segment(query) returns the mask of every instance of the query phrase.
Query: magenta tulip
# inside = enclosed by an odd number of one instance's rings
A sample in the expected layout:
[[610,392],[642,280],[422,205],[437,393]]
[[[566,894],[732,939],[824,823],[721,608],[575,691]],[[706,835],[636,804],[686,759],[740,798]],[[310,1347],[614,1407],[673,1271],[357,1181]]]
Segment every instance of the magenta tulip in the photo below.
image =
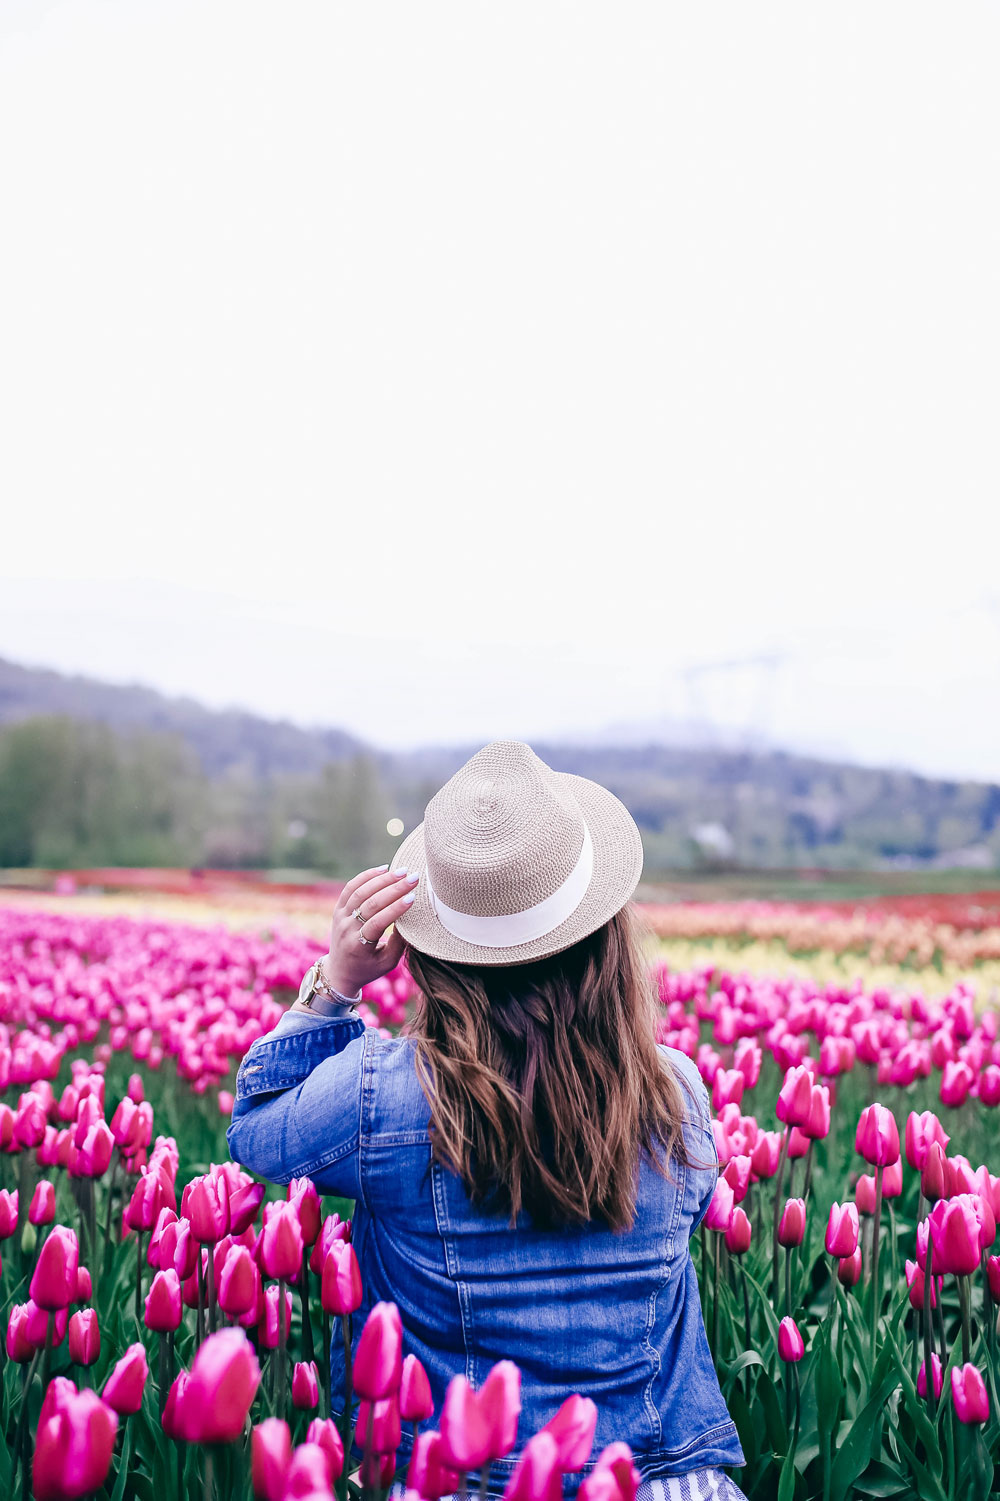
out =
[[370,1401],[376,1401],[399,1390],[402,1371],[402,1327],[397,1306],[390,1302],[377,1302],[369,1313],[354,1356],[353,1367],[353,1383],[358,1395]]
[[75,1232],[61,1224],[53,1228],[40,1251],[30,1284],[30,1295],[33,1302],[41,1308],[52,1311],[66,1308],[75,1300],[79,1254],[79,1246]]
[[336,1423],[331,1419],[316,1418],[309,1423],[306,1436],[307,1442],[319,1445],[326,1452],[329,1464],[331,1484],[340,1477],[343,1467],[343,1445]]
[[173,1332],[180,1326],[182,1315],[181,1284],[176,1272],[171,1268],[156,1273],[145,1300],[144,1320],[147,1327],[157,1333]]
[[402,1367],[400,1391],[400,1413],[403,1420],[409,1422],[422,1422],[431,1417],[433,1412],[433,1403],[429,1381],[424,1367],[415,1355],[409,1354],[404,1359]]
[[226,1443],[235,1441],[240,1435],[260,1381],[260,1369],[253,1348],[241,1329],[227,1328],[207,1337],[196,1353],[182,1401],[181,1434],[188,1442]]
[[574,1394],[565,1400],[554,1416],[540,1431],[550,1433],[557,1443],[557,1458],[559,1469],[564,1472],[575,1472],[581,1470],[590,1458],[598,1415],[596,1406],[592,1400]]
[[559,1465],[559,1446],[553,1435],[544,1428],[529,1440],[525,1446],[516,1468],[504,1491],[505,1501],[562,1501],[562,1480]]
[[848,1203],[841,1205],[835,1202],[830,1208],[825,1244],[827,1253],[838,1258],[853,1255],[858,1243],[860,1230],[858,1210],[855,1204]]
[[269,1206],[273,1211],[266,1217],[261,1239],[260,1251],[262,1267],[265,1275],[277,1280],[289,1281],[301,1271],[303,1259],[304,1245],[302,1230],[295,1203],[285,1203]]
[[[935,1399],[940,1398],[943,1386],[943,1372],[940,1358],[935,1354],[931,1355],[931,1364],[933,1379],[933,1384]],[[917,1382],[917,1392],[919,1396],[926,1399],[927,1395],[926,1364],[922,1360],[919,1371]]]
[[478,1469],[489,1459],[492,1436],[491,1426],[476,1393],[463,1375],[453,1377],[447,1388],[439,1424],[443,1461],[450,1468],[459,1472]]
[[804,1355],[804,1342],[801,1334],[794,1320],[790,1317],[786,1317],[781,1320],[779,1327],[778,1349],[781,1360],[787,1363],[794,1363],[800,1361]]
[[53,1183],[47,1179],[40,1179],[36,1186],[29,1206],[28,1219],[34,1225],[46,1225],[52,1223],[55,1217],[55,1191]]
[[319,1399],[319,1384],[318,1371],[315,1361],[299,1362],[294,1364],[291,1391],[293,1405],[298,1409],[310,1411],[317,1407]]
[[883,1167],[893,1164],[900,1158],[900,1148],[898,1130],[895,1119],[891,1111],[883,1105],[874,1103],[862,1111],[856,1133],[856,1149],[870,1165]]
[[68,1347],[71,1362],[85,1366],[90,1366],[96,1361],[100,1353],[100,1333],[96,1311],[90,1307],[78,1311],[71,1316],[68,1326]]
[[751,1223],[745,1211],[740,1207],[736,1207],[733,1212],[733,1217],[729,1227],[725,1232],[725,1244],[732,1255],[739,1256],[745,1254],[749,1249],[751,1242]]
[[117,1416],[94,1391],[85,1389],[78,1392],[72,1381],[57,1377],[50,1384],[43,1401],[36,1434],[32,1473],[33,1490],[36,1501],[62,1501],[89,1495],[102,1487],[111,1464],[118,1421]]
[[291,1460],[292,1450],[291,1434],[287,1423],[282,1419],[271,1417],[264,1420],[253,1428],[251,1436],[251,1471],[253,1492],[258,1501],[282,1501],[286,1477]]
[[953,1368],[951,1372],[952,1396],[956,1415],[964,1424],[985,1423],[989,1417],[989,1400],[984,1379],[975,1365],[967,1363],[962,1366]]
[[778,1229],[778,1243],[787,1248],[800,1246],[804,1237],[806,1212],[804,1201],[800,1198],[787,1199],[783,1208]]
[[128,1347],[107,1378],[102,1394],[103,1400],[120,1415],[130,1415],[139,1411],[148,1374],[147,1358],[143,1344],[136,1342]]

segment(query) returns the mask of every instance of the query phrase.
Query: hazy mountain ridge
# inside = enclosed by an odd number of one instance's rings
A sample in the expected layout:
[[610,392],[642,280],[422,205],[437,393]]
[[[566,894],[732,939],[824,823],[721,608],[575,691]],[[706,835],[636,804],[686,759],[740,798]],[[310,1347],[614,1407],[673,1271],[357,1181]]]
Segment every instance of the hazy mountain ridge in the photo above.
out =
[[[373,853],[385,860],[385,821],[396,815],[411,829],[437,787],[478,748],[480,742],[391,753],[334,728],[306,729],[234,709],[218,711],[138,685],[120,686],[0,660],[0,741],[39,716],[62,716],[66,724],[51,727],[63,790],[42,819],[44,834],[22,832],[0,852],[0,863],[57,863],[77,849],[107,863],[176,863],[310,865],[334,872]],[[608,787],[631,811],[643,833],[648,866],[655,871],[702,863],[847,867],[896,862],[1000,865],[1000,784],[936,779],[903,770],[870,768],[777,750],[536,741],[533,748],[555,769],[590,777]],[[107,785],[131,778],[125,810],[110,820],[108,788],[91,794],[92,813],[75,846],[64,839],[60,827],[78,814],[73,778],[101,779],[92,767],[122,763],[101,773]],[[24,798],[13,780],[30,781],[30,769],[49,753],[40,742],[0,762],[13,824]],[[155,839],[139,833],[134,804],[151,804],[164,786]],[[118,829],[110,846],[100,831],[109,821]],[[64,726],[79,722],[78,746]]]

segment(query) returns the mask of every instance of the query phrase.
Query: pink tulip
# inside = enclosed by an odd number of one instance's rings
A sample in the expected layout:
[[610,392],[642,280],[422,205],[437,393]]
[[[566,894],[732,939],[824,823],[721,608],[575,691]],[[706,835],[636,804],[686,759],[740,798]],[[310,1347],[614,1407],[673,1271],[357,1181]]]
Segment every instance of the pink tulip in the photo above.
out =
[[858,1214],[870,1216],[875,1214],[876,1203],[876,1187],[874,1175],[868,1174],[859,1175],[855,1188],[855,1200]]
[[341,1437],[335,1422],[331,1419],[316,1418],[311,1421],[308,1427],[306,1437],[309,1443],[316,1444],[324,1450],[328,1460],[331,1484],[339,1478],[343,1469],[343,1447]]
[[790,1317],[786,1317],[781,1320],[779,1327],[778,1349],[781,1360],[787,1363],[796,1363],[804,1357],[804,1342],[801,1334],[794,1320]]
[[[940,1398],[943,1386],[943,1373],[940,1359],[937,1355],[932,1353],[931,1358],[931,1366],[935,1399]],[[920,1365],[917,1382],[917,1394],[926,1400],[927,1394],[926,1367],[923,1360]]]
[[489,1457],[492,1435],[491,1426],[476,1393],[464,1376],[456,1375],[450,1382],[446,1392],[439,1425],[443,1463],[457,1472],[479,1469]]
[[598,1415],[596,1406],[592,1400],[574,1394],[565,1400],[554,1416],[540,1431],[550,1433],[556,1441],[558,1467],[563,1472],[575,1472],[581,1470],[590,1458]]
[[928,1219],[933,1249],[933,1270],[937,1273],[954,1273],[960,1275],[971,1275],[980,1265],[980,1221],[977,1213],[978,1197],[970,1194],[960,1194],[951,1199],[939,1201],[930,1212]]
[[856,1149],[871,1165],[885,1167],[897,1161],[900,1155],[899,1135],[894,1116],[885,1106],[876,1103],[869,1106],[861,1113],[856,1134]]
[[488,1457],[491,1461],[505,1456],[515,1447],[521,1403],[521,1372],[517,1365],[508,1359],[494,1365],[488,1373],[478,1394],[478,1401],[490,1431],[490,1447]]
[[835,1202],[830,1209],[825,1243],[826,1253],[839,1258],[853,1255],[858,1243],[860,1230],[857,1206],[848,1202],[842,1206]]
[[[446,1447],[437,1431],[421,1431],[416,1439],[407,1476],[408,1488],[427,1501],[440,1501],[441,1497],[453,1495],[459,1488],[459,1473],[448,1466]],[[454,1380],[465,1380],[457,1376]]]
[[79,1246],[74,1231],[59,1224],[53,1228],[41,1249],[30,1284],[30,1296],[34,1303],[46,1310],[66,1309],[75,1298],[79,1255]]
[[981,1374],[975,1365],[968,1363],[960,1367],[953,1368],[951,1372],[952,1397],[956,1414],[962,1423],[985,1423],[989,1417],[989,1402],[985,1383]]
[[253,1428],[251,1436],[251,1471],[254,1496],[260,1501],[282,1501],[286,1478],[292,1455],[291,1433],[288,1424],[282,1419],[272,1417],[264,1420]]
[[255,1222],[265,1191],[265,1184],[253,1181],[231,1192],[229,1205],[231,1220],[229,1229],[233,1236],[238,1236]]
[[372,1402],[365,1400],[359,1402],[355,1431],[355,1441],[362,1450],[369,1448],[369,1426],[371,1437],[370,1447],[377,1454],[395,1453],[401,1440],[400,1414],[397,1393],[393,1393],[385,1398]]
[[294,1205],[299,1219],[303,1241],[306,1246],[312,1246],[318,1237],[321,1226],[321,1201],[316,1187],[308,1176],[290,1180],[287,1191],[287,1201]]
[[144,1320],[148,1329],[160,1334],[174,1331],[180,1326],[182,1314],[181,1285],[176,1272],[171,1268],[155,1274],[144,1304]]
[[[925,1268],[907,1259],[905,1263],[905,1273],[908,1289],[908,1301],[913,1308],[921,1309],[925,1306],[926,1286]],[[932,1276],[930,1293],[932,1308],[937,1306],[938,1294],[943,1284],[943,1278]]]
[[334,1241],[331,1245],[322,1267],[321,1301],[323,1308],[329,1313],[344,1315],[355,1312],[360,1305],[362,1297],[362,1285],[359,1265],[352,1245],[341,1241]]
[[908,1164],[917,1171],[923,1169],[929,1147],[933,1141],[937,1141],[942,1150],[946,1149],[950,1139],[933,1110],[919,1114],[911,1111],[908,1116],[905,1129],[905,1151]]
[[18,1210],[18,1191],[0,1190],[0,1241],[10,1237],[17,1228]]
[[606,1447],[600,1455],[594,1468],[581,1484],[577,1494],[579,1501],[634,1501],[640,1484],[640,1475],[634,1464],[632,1453],[628,1445],[620,1441]]
[[335,1240],[345,1242],[350,1240],[350,1221],[341,1221],[338,1214],[334,1213],[323,1220],[319,1234],[311,1250],[309,1262],[310,1268],[317,1276],[321,1276],[326,1256]]
[[247,1247],[233,1243],[228,1250],[218,1280],[218,1302],[223,1311],[234,1319],[257,1307],[260,1275]]
[[397,1306],[390,1302],[377,1302],[368,1316],[355,1353],[352,1370],[354,1387],[359,1396],[371,1401],[376,1401],[399,1390],[402,1371],[402,1327]]
[[[297,1497],[307,1501],[326,1501],[330,1494],[331,1477],[328,1453],[323,1447],[307,1442],[298,1446],[293,1453],[286,1478],[282,1501],[293,1501]],[[363,1460],[361,1471],[362,1485],[371,1490],[386,1488],[391,1474],[383,1485],[383,1466],[378,1462],[367,1471]]]
[[790,1067],[787,1071],[777,1100],[776,1109],[777,1118],[789,1126],[802,1126],[808,1121],[812,1102],[812,1092],[813,1082],[810,1070],[804,1065]]
[[214,1243],[229,1232],[230,1224],[228,1181],[224,1177],[207,1174],[192,1180],[184,1191],[182,1202],[182,1212],[189,1221],[194,1238],[201,1243]]
[[735,1050],[734,1061],[734,1067],[742,1072],[744,1077],[746,1088],[753,1089],[758,1082],[762,1063],[762,1052],[760,1046],[752,1039],[744,1039]]
[[165,1434],[171,1439],[187,1441],[186,1395],[190,1384],[190,1376],[188,1372],[181,1370],[169,1389],[161,1420],[161,1425]]
[[28,1218],[33,1225],[46,1225],[52,1223],[55,1217],[55,1190],[53,1184],[47,1179],[41,1179],[37,1184],[29,1207]]
[[921,1175],[921,1192],[928,1201],[933,1202],[945,1197],[947,1193],[947,1161],[942,1144],[935,1139],[927,1144]]
[[15,1362],[23,1364],[31,1360],[35,1354],[37,1346],[27,1337],[28,1304],[14,1304],[11,1309],[8,1320],[5,1344],[8,1357]]
[[544,1428],[528,1441],[504,1493],[505,1501],[562,1501],[562,1483],[559,1465],[559,1446],[553,1435]]
[[402,1367],[400,1394],[400,1413],[403,1420],[409,1422],[422,1422],[431,1417],[433,1412],[433,1403],[429,1381],[424,1367],[415,1355],[409,1354],[404,1359]]
[[721,1069],[715,1074],[712,1089],[712,1107],[717,1111],[729,1103],[739,1104],[742,1099],[746,1082],[741,1071],[735,1068],[731,1070]]
[[97,1359],[100,1353],[100,1334],[96,1310],[89,1308],[74,1313],[68,1323],[68,1347],[71,1362],[86,1366],[92,1365]]
[[725,1233],[731,1223],[735,1206],[732,1188],[724,1178],[717,1179],[714,1191],[704,1218],[704,1222],[707,1228]]
[[93,1390],[85,1389],[78,1392],[74,1384],[66,1378],[56,1377],[50,1384],[43,1401],[36,1434],[32,1473],[33,1490],[36,1501],[60,1501],[89,1495],[102,1487],[111,1464],[118,1421],[117,1416]]
[[[264,1319],[258,1330],[259,1343],[265,1348],[276,1349],[279,1343],[278,1304],[279,1286],[273,1285],[266,1289],[264,1300]],[[284,1338],[287,1344],[290,1329],[292,1298],[290,1291],[285,1288],[284,1301]]]
[[883,1198],[895,1198],[901,1196],[903,1188],[902,1159],[900,1158],[895,1163],[884,1167],[882,1175],[882,1186]]
[[940,1097],[943,1104],[956,1109],[964,1103],[975,1080],[975,1074],[970,1065],[963,1060],[955,1060],[947,1061],[944,1067],[940,1089]]
[[272,1212],[266,1217],[260,1244],[262,1268],[266,1276],[279,1280],[289,1281],[301,1271],[304,1249],[302,1229],[294,1203],[286,1203],[269,1206]]
[[989,1290],[994,1302],[1000,1303],[1000,1257],[992,1256],[987,1259],[986,1267]]
[[252,1347],[242,1329],[228,1328],[208,1336],[197,1351],[182,1401],[181,1434],[188,1442],[221,1443],[233,1442],[239,1437],[260,1381],[260,1369]]
[[722,1175],[733,1191],[734,1204],[738,1205],[745,1199],[751,1181],[752,1169],[752,1160],[749,1154],[735,1154],[728,1160]]
[[148,1366],[145,1350],[142,1344],[137,1342],[129,1346],[107,1378],[102,1394],[103,1400],[120,1415],[130,1415],[139,1411],[148,1374]]
[[829,1135],[831,1121],[829,1089],[824,1085],[814,1085],[812,1086],[810,1109],[808,1119],[802,1126],[803,1133],[812,1140],[824,1139]]
[[315,1361],[299,1362],[294,1364],[291,1391],[293,1405],[300,1410],[312,1410],[317,1407],[319,1399],[319,1382],[318,1371]]
[[733,1212],[733,1217],[729,1227],[725,1232],[725,1241],[727,1248],[732,1255],[739,1256],[745,1254],[749,1249],[751,1241],[751,1223],[745,1211],[740,1207],[736,1207]]
[[800,1198],[787,1199],[783,1208],[778,1229],[778,1243],[786,1248],[800,1246],[804,1237],[806,1212],[804,1201]]
[[752,1170],[757,1180],[771,1179],[776,1174],[780,1158],[781,1138],[780,1133],[763,1131],[759,1134],[751,1153]]
[[73,1301],[77,1303],[85,1303],[89,1301],[92,1295],[92,1281],[89,1271],[85,1266],[79,1265],[78,1267]]

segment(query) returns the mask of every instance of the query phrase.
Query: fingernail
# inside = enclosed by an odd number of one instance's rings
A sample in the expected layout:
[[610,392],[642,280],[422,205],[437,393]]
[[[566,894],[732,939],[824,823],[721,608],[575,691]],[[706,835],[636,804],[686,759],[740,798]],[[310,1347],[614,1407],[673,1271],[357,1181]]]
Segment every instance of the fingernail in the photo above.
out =
[[411,904],[415,899],[415,891],[404,896],[402,899],[403,904],[406,905]]
[[376,866],[376,870],[380,871],[384,871],[388,870],[388,862],[377,867]]
[[407,876],[408,881],[415,883],[419,881],[419,874],[413,873]]
[[393,874],[398,877],[403,877],[407,875],[407,871],[405,867],[400,867],[392,871],[392,875]]

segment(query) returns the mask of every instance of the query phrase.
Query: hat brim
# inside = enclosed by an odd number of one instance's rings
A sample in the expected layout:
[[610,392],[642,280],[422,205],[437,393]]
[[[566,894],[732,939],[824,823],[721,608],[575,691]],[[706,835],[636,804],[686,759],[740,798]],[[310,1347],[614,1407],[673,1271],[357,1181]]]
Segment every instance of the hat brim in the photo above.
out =
[[577,800],[591,835],[594,854],[593,876],[579,905],[558,927],[534,940],[511,947],[485,947],[455,937],[442,925],[428,899],[423,823],[414,828],[400,846],[390,864],[390,869],[404,868],[420,877],[412,907],[394,923],[401,936],[418,951],[447,961],[492,966],[522,963],[560,952],[598,929],[627,904],[638,884],[642,872],[643,850],[638,828],[622,802],[599,783],[571,773],[552,773]]

